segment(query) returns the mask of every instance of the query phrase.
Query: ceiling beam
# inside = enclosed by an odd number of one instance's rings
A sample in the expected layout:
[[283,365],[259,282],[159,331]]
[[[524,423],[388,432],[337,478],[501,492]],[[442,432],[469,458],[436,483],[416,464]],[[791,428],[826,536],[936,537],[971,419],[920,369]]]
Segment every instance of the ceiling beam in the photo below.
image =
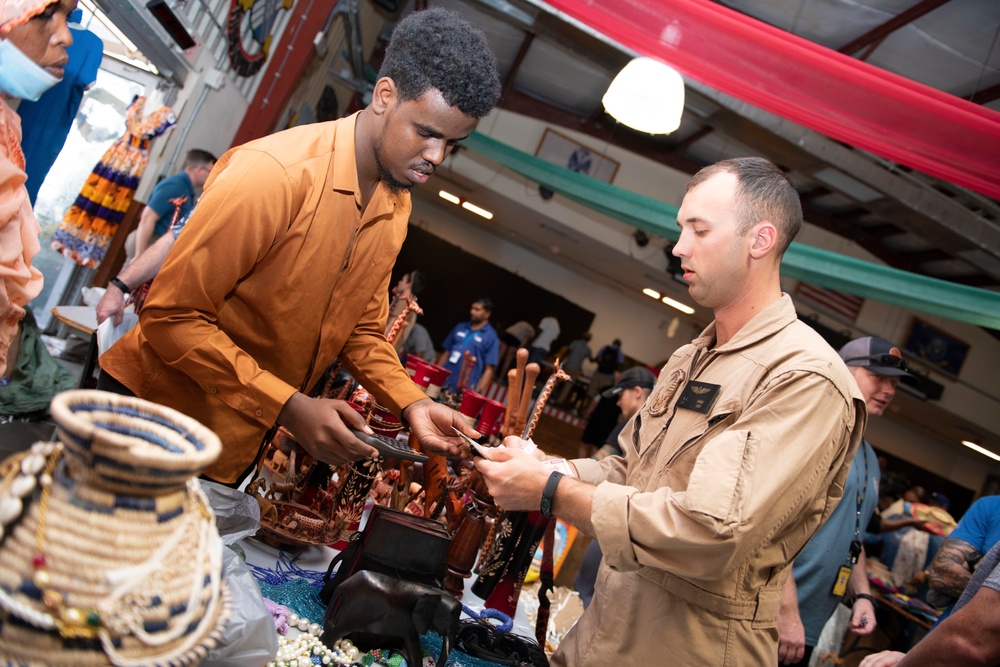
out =
[[503,87],[501,97],[505,97],[511,90],[520,68],[534,39],[534,33],[526,33],[522,41],[518,51],[507,74]]
[[1000,98],[1000,84],[998,84],[976,92],[969,98],[973,103],[982,104],[986,104]]
[[922,1],[872,29],[838,49],[839,52],[850,55],[865,47],[880,41],[893,32],[934,10],[940,6],[946,3],[950,0],[922,0]]

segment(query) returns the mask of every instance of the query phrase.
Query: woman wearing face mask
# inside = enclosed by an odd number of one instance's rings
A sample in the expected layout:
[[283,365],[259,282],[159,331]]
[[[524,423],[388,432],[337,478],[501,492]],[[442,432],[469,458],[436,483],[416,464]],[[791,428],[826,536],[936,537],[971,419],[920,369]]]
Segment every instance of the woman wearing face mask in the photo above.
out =
[[8,359],[9,348],[18,331],[18,323],[24,315],[23,307],[41,291],[43,275],[30,264],[39,249],[39,226],[32,211],[25,185],[25,158],[20,146],[21,134],[19,118],[9,105],[15,99],[35,100],[60,80],[67,60],[67,48],[73,41],[67,25],[68,15],[76,8],[77,0],[1,0],[0,5],[0,379],[8,374],[8,361],[12,366],[17,359]]

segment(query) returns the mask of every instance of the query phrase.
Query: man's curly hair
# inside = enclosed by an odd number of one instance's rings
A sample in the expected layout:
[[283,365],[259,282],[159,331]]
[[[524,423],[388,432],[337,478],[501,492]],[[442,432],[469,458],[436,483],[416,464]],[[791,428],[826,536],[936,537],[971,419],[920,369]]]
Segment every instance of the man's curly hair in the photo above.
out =
[[430,88],[439,90],[447,103],[469,116],[480,118],[488,114],[498,101],[501,90],[496,60],[483,33],[454,12],[438,8],[433,8],[410,14],[394,28],[378,78],[387,77],[393,80],[399,92],[400,100],[416,100]]

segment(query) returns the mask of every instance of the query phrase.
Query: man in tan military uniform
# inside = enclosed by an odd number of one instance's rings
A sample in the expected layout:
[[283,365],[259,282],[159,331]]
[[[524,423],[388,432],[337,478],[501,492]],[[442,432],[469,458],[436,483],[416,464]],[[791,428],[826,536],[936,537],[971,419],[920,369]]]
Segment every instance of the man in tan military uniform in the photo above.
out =
[[692,298],[714,311],[715,321],[693,342],[676,351],[663,369],[649,399],[620,435],[623,457],[572,461],[578,478],[559,478],[535,458],[518,450],[519,440],[508,437],[507,448],[478,463],[498,504],[506,509],[546,509],[598,539],[604,553],[593,601],[552,659],[553,665],[666,664],[673,666],[776,665],[778,637],[776,622],[782,587],[794,557],[835,507],[866,422],[864,400],[840,358],[812,329],[797,320],[791,300],[779,290],[780,258],[802,223],[801,207],[795,190],[775,166],[760,158],[741,158],[706,167],[692,179],[677,217],[681,235],[673,251],[680,259]]

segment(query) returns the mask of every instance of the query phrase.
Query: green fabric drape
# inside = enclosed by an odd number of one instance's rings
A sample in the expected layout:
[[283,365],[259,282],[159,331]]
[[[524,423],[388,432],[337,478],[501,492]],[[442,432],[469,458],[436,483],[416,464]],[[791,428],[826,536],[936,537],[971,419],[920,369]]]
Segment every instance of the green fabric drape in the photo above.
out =
[[[961,285],[872,263],[794,242],[785,254],[782,264],[782,274],[818,286],[828,288],[912,310],[1000,330],[1000,293]],[[676,241],[679,233],[676,223],[677,207],[604,183],[541,159],[474,131],[462,145],[537,183],[570,200],[649,233]]]

